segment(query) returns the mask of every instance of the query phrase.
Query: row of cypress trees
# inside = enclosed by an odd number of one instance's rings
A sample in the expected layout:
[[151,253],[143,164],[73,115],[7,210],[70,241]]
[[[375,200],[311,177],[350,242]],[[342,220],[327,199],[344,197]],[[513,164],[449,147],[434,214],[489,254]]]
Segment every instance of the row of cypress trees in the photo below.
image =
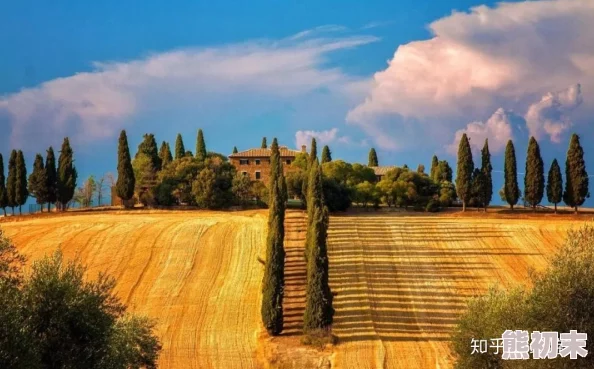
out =
[[54,151],[51,145],[47,151],[45,164],[41,154],[36,154],[32,174],[27,179],[27,170],[23,152],[19,150],[12,150],[8,163],[8,175],[5,179],[3,158],[0,154],[0,206],[6,216],[6,207],[12,208],[12,214],[15,214],[14,208],[18,206],[20,215],[22,212],[22,207],[26,202],[29,196],[35,197],[36,203],[42,205],[47,204],[48,212],[53,202],[62,210],[66,210],[67,205],[73,197],[76,186],[77,172],[74,164],[73,151],[66,136],[63,142],[59,157],[57,170]]
[[[578,209],[589,195],[588,189],[589,181],[585,166],[584,153],[577,134],[572,134],[566,159],[565,176],[566,180],[564,191],[561,172],[558,162],[554,159],[549,170],[547,183],[545,188],[544,165],[537,139],[531,137],[528,144],[524,181],[524,201],[534,209],[540,204],[546,191],[548,201],[554,204],[557,213],[557,205],[562,200],[577,213]],[[482,169],[475,169],[469,142],[467,135],[463,134],[459,144],[456,183],[456,190],[465,210],[468,203],[472,198],[486,208],[492,199],[492,169],[487,139],[482,150]],[[518,185],[516,156],[513,141],[509,140],[506,146],[504,164],[504,184],[502,197],[510,206],[512,210],[520,198],[520,190]]]

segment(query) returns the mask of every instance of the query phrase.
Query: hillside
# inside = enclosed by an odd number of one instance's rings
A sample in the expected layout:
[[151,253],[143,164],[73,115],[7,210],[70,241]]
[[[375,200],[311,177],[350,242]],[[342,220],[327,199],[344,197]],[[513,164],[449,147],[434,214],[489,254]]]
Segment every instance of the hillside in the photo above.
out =
[[[508,215],[458,214],[407,216],[375,213],[332,217],[329,234],[330,282],[334,292],[336,313],[334,331],[340,342],[328,356],[333,368],[449,368],[448,335],[469,296],[483,292],[492,284],[507,286],[525,281],[529,268],[541,269],[546,266],[547,258],[561,243],[567,229],[582,223],[586,218],[523,216],[520,221]],[[61,246],[67,257],[80,256],[94,274],[102,269],[117,278],[117,293],[135,311],[158,319],[158,332],[164,345],[160,368],[254,368],[262,366],[261,347],[271,342],[260,338],[260,286],[263,269],[257,258],[265,253],[266,211],[226,213],[220,212],[156,212],[117,212],[14,219],[7,219],[0,225],[23,252],[33,260]],[[288,336],[274,341],[287,343],[286,350],[297,344],[301,321],[305,267],[300,248],[304,233],[302,216],[296,212],[287,216],[287,299],[286,303]],[[292,367],[299,367],[299,362],[292,362]]]

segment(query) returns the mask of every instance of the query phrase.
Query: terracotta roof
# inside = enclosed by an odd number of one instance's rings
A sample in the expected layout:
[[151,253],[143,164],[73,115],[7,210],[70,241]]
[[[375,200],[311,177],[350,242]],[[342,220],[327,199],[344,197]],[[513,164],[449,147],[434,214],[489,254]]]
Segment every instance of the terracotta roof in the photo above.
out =
[[378,175],[382,176],[386,174],[388,171],[396,168],[396,166],[372,166],[371,169],[373,169],[376,176]]
[[[269,158],[271,154],[271,150],[269,148],[263,149],[265,148],[255,148],[236,153],[228,156],[231,158],[243,158],[250,157],[248,158],[254,157]],[[281,157],[294,157],[302,151],[289,149],[282,145],[279,149]]]

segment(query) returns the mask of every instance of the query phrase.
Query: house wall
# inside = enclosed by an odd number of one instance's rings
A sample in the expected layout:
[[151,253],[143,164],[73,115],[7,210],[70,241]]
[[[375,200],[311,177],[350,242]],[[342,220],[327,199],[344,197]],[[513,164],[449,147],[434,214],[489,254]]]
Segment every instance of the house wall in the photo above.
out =
[[[270,158],[268,157],[259,158],[253,157],[241,159],[237,158],[230,158],[230,163],[235,166],[238,173],[245,172],[251,180],[260,180],[266,185],[268,185],[270,176]],[[288,159],[292,163],[295,158],[293,157],[281,157],[283,164],[283,172],[286,176],[290,172],[296,171],[297,169],[290,166],[287,162]],[[249,164],[241,164],[240,160],[249,160]],[[260,179],[256,178],[256,173],[260,172]],[[260,164],[257,164],[257,160],[259,160]]]

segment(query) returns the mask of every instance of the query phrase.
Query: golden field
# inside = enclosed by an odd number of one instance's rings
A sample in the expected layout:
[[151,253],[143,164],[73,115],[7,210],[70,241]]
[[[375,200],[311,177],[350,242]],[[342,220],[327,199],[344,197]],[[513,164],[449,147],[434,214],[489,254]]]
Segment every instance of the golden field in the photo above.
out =
[[134,312],[157,319],[157,332],[163,345],[159,368],[259,368],[263,367],[402,368],[448,368],[452,366],[448,345],[448,336],[469,297],[486,291],[490,285],[509,286],[525,282],[530,269],[541,270],[564,239],[566,231],[585,222],[585,217],[541,215],[458,214],[363,213],[332,217],[329,233],[330,280],[336,309],[334,331],[339,340],[337,345],[321,352],[299,346],[299,334],[304,298],[305,266],[303,255],[304,220],[302,212],[294,211],[287,214],[286,314],[285,337],[269,339],[262,333],[260,319],[260,287],[264,267],[257,259],[265,257],[266,211],[224,212],[174,211],[112,211],[108,212],[5,218],[0,226],[31,261],[60,248],[68,258],[78,257],[88,266],[91,279],[98,271],[105,271],[117,279],[116,292]]

